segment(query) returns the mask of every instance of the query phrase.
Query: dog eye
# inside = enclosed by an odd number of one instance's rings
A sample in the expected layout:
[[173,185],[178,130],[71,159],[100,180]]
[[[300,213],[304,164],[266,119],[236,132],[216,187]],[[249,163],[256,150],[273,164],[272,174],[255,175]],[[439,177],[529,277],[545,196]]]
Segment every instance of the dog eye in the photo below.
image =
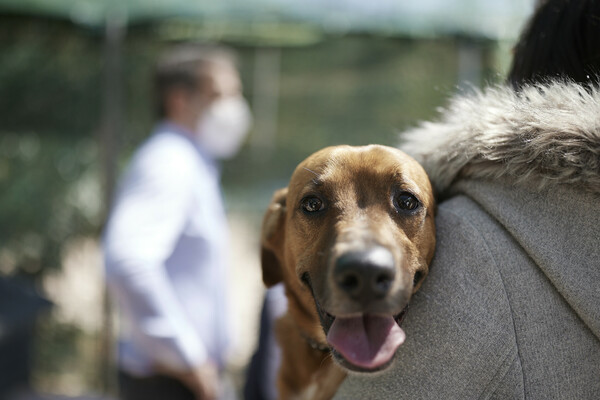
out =
[[398,210],[407,211],[412,211],[416,209],[420,206],[420,202],[415,196],[408,192],[400,192],[394,199],[394,205]]
[[317,197],[313,196],[309,196],[302,199],[301,204],[303,211],[310,213],[321,211],[324,209],[324,204],[322,200]]

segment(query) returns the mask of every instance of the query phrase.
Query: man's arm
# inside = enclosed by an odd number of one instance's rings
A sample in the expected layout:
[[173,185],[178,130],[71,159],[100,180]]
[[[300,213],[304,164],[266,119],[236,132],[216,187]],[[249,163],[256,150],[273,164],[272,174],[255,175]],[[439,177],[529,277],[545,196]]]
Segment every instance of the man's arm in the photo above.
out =
[[175,147],[165,149],[161,152],[147,152],[134,162],[124,181],[107,226],[104,244],[107,278],[110,289],[131,321],[136,338],[136,346],[141,347],[156,365],[164,369],[184,372],[206,361],[206,351],[189,322],[170,283],[164,263],[172,252],[185,225],[192,200],[193,179],[197,176],[192,169],[196,167],[184,151],[179,153]]

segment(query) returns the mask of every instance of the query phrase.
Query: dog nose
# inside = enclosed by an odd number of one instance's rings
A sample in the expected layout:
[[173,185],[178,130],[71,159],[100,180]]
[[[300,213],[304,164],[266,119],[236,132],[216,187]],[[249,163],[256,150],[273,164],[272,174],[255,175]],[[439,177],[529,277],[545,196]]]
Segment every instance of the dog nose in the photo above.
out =
[[345,253],[339,257],[334,266],[334,279],[339,288],[349,295],[353,299],[365,304],[371,301],[385,297],[390,290],[395,277],[395,269],[393,256],[390,251],[382,247],[378,247],[364,251],[358,251]]

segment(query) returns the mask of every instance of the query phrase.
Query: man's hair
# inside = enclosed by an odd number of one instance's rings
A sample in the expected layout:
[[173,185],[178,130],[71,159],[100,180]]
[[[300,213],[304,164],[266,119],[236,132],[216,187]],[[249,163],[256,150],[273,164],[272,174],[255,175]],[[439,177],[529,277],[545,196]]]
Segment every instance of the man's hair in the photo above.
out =
[[210,73],[208,69],[218,63],[227,63],[235,67],[237,63],[236,57],[232,51],[223,47],[192,44],[181,44],[167,51],[160,58],[155,69],[155,94],[157,114],[159,118],[165,117],[167,112],[165,103],[168,95],[172,90],[200,91],[205,90]]
[[508,75],[508,82],[517,88],[525,84],[543,82],[552,79],[565,79],[587,85],[597,84],[600,71],[600,0],[548,0],[538,2],[538,7],[522,34],[514,50],[513,62]]

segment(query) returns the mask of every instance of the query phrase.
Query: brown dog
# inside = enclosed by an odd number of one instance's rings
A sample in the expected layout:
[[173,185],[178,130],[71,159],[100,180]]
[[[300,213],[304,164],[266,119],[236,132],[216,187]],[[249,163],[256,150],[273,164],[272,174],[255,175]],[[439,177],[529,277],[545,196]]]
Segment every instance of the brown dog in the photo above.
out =
[[411,296],[420,286],[427,273],[435,249],[434,198],[428,177],[419,164],[400,150],[384,146],[372,145],[363,147],[340,146],[326,148],[311,155],[296,168],[288,187],[276,192],[264,218],[262,241],[263,280],[268,287],[283,281],[288,299],[288,311],[277,323],[277,337],[282,350],[282,362],[278,383],[280,398],[327,399],[332,397],[348,371],[369,373],[383,370],[390,365],[398,347],[404,342],[405,335],[400,326]]

